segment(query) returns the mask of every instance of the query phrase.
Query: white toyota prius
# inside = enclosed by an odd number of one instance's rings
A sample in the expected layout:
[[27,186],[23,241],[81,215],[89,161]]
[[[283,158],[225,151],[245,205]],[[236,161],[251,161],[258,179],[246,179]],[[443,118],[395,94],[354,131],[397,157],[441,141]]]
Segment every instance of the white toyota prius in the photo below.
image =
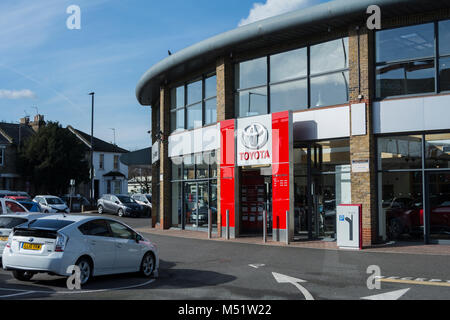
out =
[[157,246],[151,242],[125,224],[111,218],[78,216],[51,215],[18,226],[14,228],[3,251],[3,269],[12,271],[15,278],[22,281],[29,281],[37,273],[48,273],[52,275],[68,276],[72,275],[73,266],[78,266],[80,270],[80,283],[84,284],[93,276],[124,273],[139,272],[145,277],[156,276],[159,268],[159,258]]

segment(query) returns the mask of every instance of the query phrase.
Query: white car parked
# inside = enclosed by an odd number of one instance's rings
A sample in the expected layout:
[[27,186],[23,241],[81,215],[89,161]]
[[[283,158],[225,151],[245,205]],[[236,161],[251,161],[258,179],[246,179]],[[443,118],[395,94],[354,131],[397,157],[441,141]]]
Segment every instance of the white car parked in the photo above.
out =
[[0,215],[0,259],[8,240],[8,238],[14,227],[27,222],[40,218],[44,216],[44,214],[34,213],[19,213],[15,214],[6,214]]
[[69,276],[73,273],[68,272],[68,267],[75,265],[79,267],[81,272],[80,283],[84,284],[93,276],[124,273],[139,272],[145,277],[149,277],[153,274],[157,275],[159,264],[158,248],[152,243],[126,225],[113,219],[100,217],[52,215],[15,227],[3,252],[3,269],[12,271],[15,278],[22,281],[28,281],[37,273],[48,273],[54,275]]
[[68,213],[71,211],[70,210],[65,202],[61,199],[59,197],[47,195],[37,195],[33,200],[33,201],[38,203],[41,209],[41,212],[46,213]]
[[11,199],[0,198],[0,214],[22,213],[27,213],[28,211],[26,208],[17,202]]

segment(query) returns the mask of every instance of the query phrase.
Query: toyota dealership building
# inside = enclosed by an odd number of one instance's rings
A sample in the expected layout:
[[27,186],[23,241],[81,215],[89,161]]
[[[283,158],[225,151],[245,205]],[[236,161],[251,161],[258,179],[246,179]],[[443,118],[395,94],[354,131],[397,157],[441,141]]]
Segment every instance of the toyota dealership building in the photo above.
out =
[[[362,220],[354,227],[359,229],[363,247],[394,240],[446,244],[450,239],[450,1],[362,0],[336,0],[313,7],[270,18],[214,36],[171,55],[150,68],[139,81],[136,91],[138,101],[152,110],[152,154],[153,226],[161,229],[206,230],[209,222],[220,237],[224,237],[228,229],[230,237],[259,236],[263,234],[264,213],[267,213],[267,234],[275,241],[336,240],[339,223],[345,219],[340,210],[345,205],[359,205]],[[381,30],[369,29],[367,7],[377,5],[381,10]]]

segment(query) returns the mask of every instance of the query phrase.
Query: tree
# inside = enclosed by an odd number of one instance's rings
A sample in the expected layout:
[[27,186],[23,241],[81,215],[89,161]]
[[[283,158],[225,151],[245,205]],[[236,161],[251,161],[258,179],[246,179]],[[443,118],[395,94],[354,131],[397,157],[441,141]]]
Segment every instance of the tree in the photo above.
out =
[[129,167],[129,180],[133,182],[136,182],[140,187],[143,193],[151,193],[151,191],[152,179],[151,181],[152,173],[151,168],[141,167],[136,167],[132,166],[134,167]]
[[45,126],[41,127],[38,132],[27,140],[19,153],[18,168],[22,176],[27,178],[34,186],[37,193],[62,194],[66,193],[69,185],[70,179],[74,179],[78,184],[89,181],[89,164],[86,158],[86,146],[71,133],[68,129],[62,128],[58,122],[48,122]]

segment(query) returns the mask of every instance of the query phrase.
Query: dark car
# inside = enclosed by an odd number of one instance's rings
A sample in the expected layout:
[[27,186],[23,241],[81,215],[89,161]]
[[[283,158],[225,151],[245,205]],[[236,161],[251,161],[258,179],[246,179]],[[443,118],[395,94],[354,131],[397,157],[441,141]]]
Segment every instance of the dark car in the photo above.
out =
[[108,213],[116,214],[121,217],[124,216],[132,216],[137,217],[145,214],[144,208],[128,195],[122,195],[104,194],[97,202],[97,208],[99,214]]
[[33,212],[40,213],[41,211],[39,204],[30,200],[31,201],[16,201],[26,208],[29,212]]

